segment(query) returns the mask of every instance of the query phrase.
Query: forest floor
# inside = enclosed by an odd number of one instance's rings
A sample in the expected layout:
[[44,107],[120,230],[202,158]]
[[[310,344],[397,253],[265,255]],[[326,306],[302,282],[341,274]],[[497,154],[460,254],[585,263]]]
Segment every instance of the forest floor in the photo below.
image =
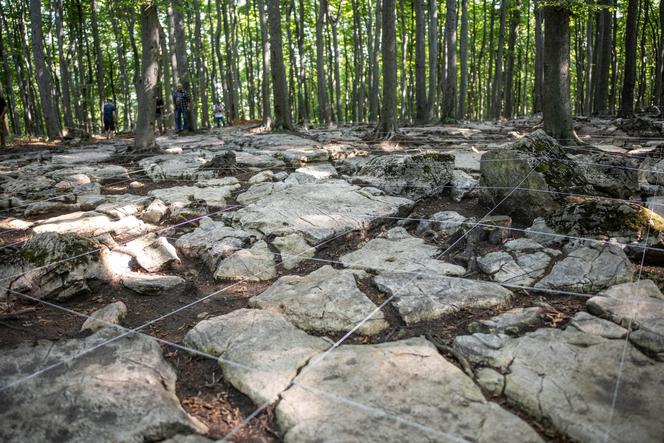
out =
[[[262,134],[247,126],[158,138],[161,151],[151,156],[133,154],[129,137],[101,140],[17,144],[0,155],[0,359],[3,441],[86,440],[103,434],[102,440],[192,442],[227,438],[233,441],[377,441],[598,441],[656,441],[664,430],[664,362],[664,262],[660,256],[659,176],[664,137],[663,120],[648,120],[578,120],[577,132],[590,146],[541,145],[532,120],[404,128],[392,141],[372,141],[368,127],[352,126],[286,134]],[[544,167],[552,159],[575,168],[562,184]],[[646,218],[603,221],[640,212],[646,206]],[[583,212],[591,199],[597,213]]]

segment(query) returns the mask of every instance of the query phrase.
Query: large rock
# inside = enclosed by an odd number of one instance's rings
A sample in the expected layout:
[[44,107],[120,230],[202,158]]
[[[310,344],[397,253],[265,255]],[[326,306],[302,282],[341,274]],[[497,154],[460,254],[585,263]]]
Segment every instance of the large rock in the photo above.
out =
[[81,328],[82,331],[87,330],[95,332],[110,325],[116,325],[120,323],[127,313],[127,307],[121,300],[107,305],[91,314],[89,318],[84,322]]
[[614,285],[631,281],[634,273],[634,268],[622,250],[618,246],[610,244],[600,244],[573,250],[563,259],[555,264],[548,275],[538,282],[534,287],[543,289],[567,291],[592,294]]
[[201,174],[198,168],[213,158],[213,154],[205,151],[198,152],[190,152],[180,155],[161,155],[144,159],[139,161],[139,165],[154,182],[180,179],[192,179],[197,177]]
[[[654,362],[624,340],[609,340],[571,328],[564,331],[557,329],[541,329],[518,338],[480,334],[456,337],[454,347],[473,363],[492,367],[504,373],[504,394],[510,401],[533,417],[550,424],[558,432],[575,441],[599,442],[603,441],[628,442],[660,441],[664,428],[664,423],[661,419],[664,413],[662,374],[664,370],[664,364]],[[614,406],[613,397],[618,377],[620,382]]]
[[438,441],[445,442],[541,442],[540,436],[521,419],[492,402],[488,402],[474,383],[458,368],[444,359],[431,344],[421,337],[401,341],[372,345],[345,345],[335,350],[333,355],[304,369],[291,388],[284,392],[276,411],[278,421],[286,442],[337,441],[426,442]]
[[149,192],[149,195],[160,199],[170,206],[174,206],[185,207],[200,202],[211,208],[221,208],[226,206],[226,201],[236,189],[240,188],[238,181],[234,177],[230,177],[213,182],[200,182],[195,186],[179,186],[161,189],[156,189]]
[[25,243],[18,253],[11,253],[6,249],[1,252],[0,277],[1,284],[0,295],[8,294],[7,288],[13,291],[23,292],[37,298],[54,298],[58,300],[65,300],[77,295],[85,295],[91,293],[87,284],[88,280],[100,277],[99,258],[97,253],[101,247],[99,243],[93,240],[73,234],[42,233],[34,236]]
[[238,251],[248,244],[250,240],[250,235],[244,231],[235,229],[228,227],[222,222],[215,222],[208,218],[204,218],[200,220],[199,225],[193,232],[182,235],[176,242],[176,247],[187,257],[202,259],[213,273],[217,268],[219,261],[229,256]]
[[[347,332],[373,313],[376,307],[357,287],[353,273],[346,270],[336,270],[327,264],[306,276],[291,275],[282,277],[263,293],[250,299],[250,306],[265,309],[283,314],[291,322],[302,329],[321,332]],[[389,327],[382,312],[378,311],[357,330],[364,335],[376,334]]]
[[272,244],[279,252],[281,256],[281,262],[285,269],[289,270],[294,268],[300,263],[315,255],[315,247],[310,246],[301,235],[293,233],[288,235],[275,238],[272,242]]
[[133,216],[128,216],[118,220],[114,221],[106,215],[93,211],[79,212],[72,213],[39,221],[32,229],[34,233],[54,232],[55,233],[73,233],[84,236],[98,236],[107,233],[119,234],[125,236],[131,236],[143,234],[153,229],[152,225],[145,224],[145,223]]
[[311,336],[295,327],[280,315],[269,311],[249,309],[239,309],[228,314],[202,321],[186,334],[184,341],[186,345],[207,353],[221,356],[219,363],[224,372],[224,378],[257,404],[273,402],[283,390],[287,388],[299,370],[314,356],[325,350],[329,345],[324,339]]
[[271,280],[277,276],[277,272],[275,264],[274,255],[270,250],[266,242],[261,240],[255,243],[251,248],[238,250],[226,258],[220,261],[214,273],[214,278],[220,280],[231,280],[260,281]]
[[182,278],[178,276],[164,275],[153,275],[135,272],[122,275],[122,284],[126,287],[142,295],[153,296],[162,295],[166,293],[180,293],[185,289],[186,281]]
[[530,307],[528,308],[515,308],[498,315],[490,319],[477,321],[469,324],[468,327],[469,332],[474,333],[478,332],[495,334],[500,333],[511,335],[517,335],[541,323],[541,317],[544,313],[544,309],[540,307]]
[[410,235],[404,228],[399,227],[392,229],[386,234],[386,238],[379,238],[373,239],[360,249],[342,256],[340,260],[346,267],[374,272],[386,272],[391,271],[398,272],[429,273],[460,276],[466,272],[463,267],[431,258],[439,254],[438,248],[425,244],[424,240]]
[[[546,273],[551,262],[556,256],[561,254],[559,250],[545,249],[533,241],[533,244],[523,246],[532,246],[533,250],[518,250],[498,251],[492,252],[476,260],[481,271],[491,276],[493,280],[508,286],[512,285],[517,286],[530,286]],[[535,248],[536,244],[540,248]]]
[[[3,406],[0,410],[0,441],[21,443],[67,441],[72,442],[130,442],[159,441],[179,433],[206,432],[207,428],[183,411],[175,392],[176,374],[162,356],[162,349],[155,340],[136,335],[112,341],[101,347],[102,343],[113,339],[120,333],[111,328],[106,328],[86,338],[39,342],[36,346],[26,345],[13,349],[5,349],[0,364],[0,375],[3,387],[17,384],[0,392],[0,398]],[[62,361],[68,362],[34,377],[24,378]],[[96,351],[79,355],[95,347],[100,347]]]
[[452,179],[454,166],[454,157],[447,154],[434,152],[426,152],[415,154],[398,154],[379,156],[370,159],[353,177],[353,181],[359,183],[366,183],[382,190],[391,195],[397,195],[415,199],[439,194]]
[[270,235],[281,236],[293,233],[301,233],[309,243],[314,245],[342,234],[357,230],[366,230],[378,223],[385,217],[399,216],[412,207],[413,202],[407,199],[387,196],[351,185],[342,180],[328,180],[315,183],[289,186],[275,191],[235,212],[225,215],[234,225],[246,229],[256,229],[266,236]]
[[394,299],[390,302],[395,306],[402,318],[407,324],[411,324],[426,320],[433,320],[448,314],[454,313],[466,308],[489,308],[507,303],[513,295],[510,291],[495,283],[445,276],[433,273],[426,273],[418,274],[399,272],[386,272],[375,277],[374,281],[378,288]]
[[165,237],[160,237],[154,234],[151,234],[128,242],[124,247],[119,250],[128,254],[134,257],[137,263],[145,270],[149,272],[157,272],[169,266],[175,262],[179,262],[179,258],[174,246],[170,244]]

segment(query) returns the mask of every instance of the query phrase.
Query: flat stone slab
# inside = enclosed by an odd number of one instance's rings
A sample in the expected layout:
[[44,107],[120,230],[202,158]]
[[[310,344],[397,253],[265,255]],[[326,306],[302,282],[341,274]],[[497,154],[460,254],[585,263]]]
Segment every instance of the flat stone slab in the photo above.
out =
[[271,280],[277,276],[274,255],[270,250],[266,242],[261,240],[255,243],[251,248],[238,250],[226,258],[220,261],[214,273],[214,278],[220,280],[233,280],[260,281]]
[[[323,332],[346,332],[350,330],[371,314],[377,307],[358,289],[353,272],[346,270],[336,270],[327,264],[306,276],[293,275],[281,277],[266,291],[250,299],[250,306],[280,313],[295,325],[305,330]],[[357,330],[362,335],[374,335],[389,327],[382,312],[378,311]]]
[[113,338],[120,333],[111,328],[106,328],[86,338],[38,342],[37,346],[27,345],[12,349],[4,349],[0,364],[0,378],[4,387],[65,359],[72,359],[65,364],[26,380],[0,393],[3,406],[0,410],[0,441],[26,443],[51,441],[90,442],[128,442],[159,441],[179,433],[207,432],[207,428],[183,410],[175,392],[176,374],[163,357],[160,345],[154,340],[134,335],[113,341],[94,351],[75,358],[78,354]]
[[120,234],[126,236],[138,235],[146,233],[155,228],[151,225],[147,224],[133,216],[128,216],[118,220],[112,220],[108,215],[93,211],[78,211],[72,213],[39,221],[33,226],[32,231],[36,233],[52,232],[57,233],[75,233],[84,236],[97,236],[108,233]]
[[174,246],[170,244],[165,237],[159,237],[153,233],[149,235],[130,241],[123,247],[119,248],[119,250],[133,256],[138,264],[145,270],[149,272],[157,272],[171,265],[172,263],[180,261]]
[[427,442],[464,442],[468,441],[489,442],[538,442],[542,441],[534,430],[518,417],[485,399],[478,387],[459,369],[444,359],[430,343],[421,337],[374,345],[343,345],[327,358],[303,370],[291,388],[284,392],[276,410],[277,420],[286,442],[336,441]]
[[202,182],[201,185],[193,186],[179,186],[168,188],[151,190],[148,195],[158,198],[169,205],[187,206],[199,201],[205,203],[208,207],[219,208],[226,206],[226,201],[231,195],[234,190],[241,188],[236,178],[231,177],[217,183],[210,183]]
[[205,151],[196,151],[178,155],[162,155],[146,158],[139,161],[139,165],[154,182],[178,179],[192,179],[201,175],[198,169],[214,157],[213,153]]
[[127,307],[121,300],[107,305],[91,314],[89,318],[84,322],[81,328],[81,331],[88,330],[93,331],[97,331],[110,325],[119,324],[125,316],[127,312]]
[[634,267],[621,249],[615,245],[606,244],[589,247],[583,247],[572,251],[563,259],[555,264],[550,273],[536,284],[536,288],[570,291],[593,294],[614,285],[631,281],[634,273]]
[[[564,330],[544,328],[518,338],[480,334],[456,337],[454,347],[472,362],[497,369],[505,374],[504,395],[521,409],[536,418],[548,422],[558,432],[575,441],[600,442],[604,441],[633,442],[659,441],[664,431],[664,403],[663,364],[650,359],[624,340],[609,340],[571,328]],[[615,407],[612,408],[614,389],[619,372],[621,377]],[[624,363],[620,365],[625,345],[627,346]]]
[[503,287],[495,283],[446,276],[434,274],[417,274],[401,272],[386,272],[375,277],[374,281],[379,290],[394,298],[391,302],[396,308],[402,318],[407,324],[411,324],[426,320],[433,320],[448,314],[454,313],[466,308],[488,308],[503,304],[510,300],[512,293]]
[[378,238],[371,240],[359,250],[343,255],[340,259],[344,266],[354,269],[359,269],[374,272],[398,272],[429,273],[458,276],[463,275],[467,271],[463,267],[431,258],[439,254],[438,248],[425,243],[423,239],[411,236],[404,228],[399,227],[392,229],[386,233],[386,238]]
[[244,231],[235,229],[227,226],[222,222],[215,222],[208,218],[204,218],[200,220],[199,225],[193,232],[182,235],[176,242],[176,248],[182,252],[185,256],[202,259],[211,271],[215,271],[220,260],[229,256],[241,249],[249,242],[250,234]]
[[328,348],[330,344],[323,339],[309,335],[294,326],[281,315],[264,310],[240,309],[227,314],[202,321],[186,334],[184,341],[186,345],[207,353],[220,356],[219,364],[223,370],[225,379],[257,404],[275,401],[280,393],[287,388],[299,370],[314,356]]
[[85,164],[90,163],[98,163],[104,161],[109,160],[115,152],[115,148],[108,149],[97,147],[90,149],[93,147],[89,147],[85,150],[70,151],[65,154],[53,155],[51,158],[51,163],[69,165],[73,163],[81,163]]
[[366,230],[387,216],[398,216],[412,207],[413,201],[404,198],[375,195],[341,180],[329,180],[310,184],[289,186],[275,191],[237,211],[226,215],[233,225],[245,229],[255,229],[267,236],[272,235],[280,236],[300,232],[310,244],[316,244],[342,234],[360,230]]
[[610,321],[596,317],[586,312],[581,311],[574,315],[569,324],[580,331],[591,334],[610,339],[619,339],[623,338],[627,335],[628,330]]
[[126,287],[142,295],[155,296],[168,292],[177,292],[181,291],[185,288],[186,282],[184,279],[178,276],[164,275],[158,275],[144,274],[134,272],[122,275],[122,284]]
[[545,274],[550,264],[554,258],[555,254],[560,254],[560,251],[549,250],[545,251],[520,252],[512,253],[501,251],[492,252],[482,257],[477,260],[480,270],[489,275],[495,281],[506,285],[521,286],[530,286]]
[[291,234],[281,237],[277,237],[272,241],[272,245],[280,252],[281,258],[281,262],[284,268],[288,270],[295,268],[300,263],[315,255],[315,247],[310,246],[302,236],[298,234]]
[[468,324],[468,331],[474,333],[478,332],[485,333],[502,333],[510,335],[517,335],[537,325],[541,322],[541,316],[545,310],[540,307],[529,307],[527,308],[515,308],[486,320],[482,320]]

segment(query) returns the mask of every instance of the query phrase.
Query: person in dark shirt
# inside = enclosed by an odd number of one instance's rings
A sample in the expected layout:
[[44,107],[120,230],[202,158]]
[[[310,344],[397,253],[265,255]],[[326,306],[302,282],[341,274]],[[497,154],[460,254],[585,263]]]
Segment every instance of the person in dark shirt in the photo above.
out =
[[190,110],[190,98],[188,93],[183,87],[182,83],[178,83],[175,91],[173,95],[173,100],[175,112],[176,132],[187,131],[188,129],[188,113]]
[[6,121],[7,107],[7,103],[0,91],[0,148],[6,148],[6,141],[5,139],[7,130]]
[[103,113],[103,117],[104,131],[106,134],[107,138],[111,138],[115,130],[116,114],[116,108],[111,98],[107,98],[102,108]]

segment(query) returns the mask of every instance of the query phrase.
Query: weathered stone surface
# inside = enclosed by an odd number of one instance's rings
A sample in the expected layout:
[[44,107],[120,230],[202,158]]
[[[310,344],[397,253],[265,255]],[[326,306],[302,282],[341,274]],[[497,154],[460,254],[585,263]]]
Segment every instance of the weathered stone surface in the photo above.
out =
[[119,324],[125,316],[127,312],[127,306],[121,301],[109,304],[102,308],[92,313],[88,319],[84,322],[81,328],[82,331],[87,330],[95,332],[110,325]]
[[261,281],[270,280],[276,277],[277,273],[274,258],[274,253],[271,252],[266,242],[261,240],[257,242],[249,249],[242,249],[235,252],[226,258],[220,261],[214,273],[214,278],[220,280],[234,280]]
[[170,244],[165,237],[159,237],[155,234],[151,234],[129,242],[120,250],[133,256],[139,265],[145,270],[149,272],[157,272],[169,266],[175,262],[179,262],[179,258],[174,246]]
[[269,181],[272,181],[274,174],[272,171],[268,170],[266,171],[262,171],[252,176],[248,181],[248,183],[253,184]]
[[[371,314],[377,307],[357,287],[353,273],[346,270],[336,270],[327,264],[306,276],[295,275],[282,277],[263,293],[250,299],[250,306],[265,309],[283,314],[291,322],[302,329],[321,332],[347,332]],[[374,335],[389,327],[382,312],[378,311],[357,330],[364,335]]]
[[513,296],[510,291],[494,283],[444,276],[437,274],[418,274],[399,272],[388,272],[375,277],[374,281],[378,288],[389,296],[394,296],[392,302],[405,322],[411,324],[425,320],[433,320],[447,314],[453,313],[465,308],[488,308],[506,303]]
[[112,328],[106,328],[86,338],[39,342],[36,346],[25,345],[9,350],[5,349],[0,364],[0,376],[3,386],[7,386],[63,360],[69,360],[65,366],[59,366],[36,377],[24,380],[0,394],[3,406],[0,412],[0,441],[23,443],[51,441],[90,442],[124,442],[137,443],[162,440],[178,433],[207,432],[207,427],[183,411],[175,392],[176,374],[163,357],[161,348],[155,340],[135,335],[112,341],[92,352],[78,356],[81,352],[87,351],[120,334]]
[[239,309],[228,314],[202,321],[187,333],[184,340],[185,344],[207,353],[221,356],[219,363],[223,370],[225,379],[257,404],[274,401],[281,392],[286,389],[299,370],[315,355],[325,350],[329,345],[325,340],[308,335],[291,324],[281,315],[269,311],[250,309]]
[[550,273],[536,284],[536,288],[550,289],[592,294],[614,285],[631,281],[634,273],[634,268],[620,248],[610,244],[604,244],[580,248],[572,251],[563,259],[555,264]]
[[96,236],[108,233],[120,234],[126,236],[139,235],[150,231],[154,228],[132,216],[130,216],[114,221],[106,215],[93,211],[80,212],[80,211],[39,221],[32,229],[34,233],[43,233],[48,232],[61,233],[73,233],[84,236]]
[[491,276],[493,280],[507,285],[522,286],[530,286],[546,273],[547,269],[554,257],[554,252],[561,253],[558,251],[540,251],[542,250],[527,253],[498,251],[490,253],[476,260],[481,271]]
[[122,195],[118,195],[106,196],[107,202],[96,206],[96,211],[106,214],[116,219],[120,219],[129,216],[133,216],[141,214],[147,205],[151,202],[152,198],[148,197],[129,194],[124,194]]
[[430,442],[434,441],[519,442],[540,442],[540,437],[523,421],[494,403],[486,401],[479,389],[461,370],[444,359],[431,344],[421,337],[401,341],[372,345],[345,345],[335,350],[333,355],[304,370],[296,379],[294,386],[287,390],[277,408],[277,418],[286,442],[328,441]]
[[454,168],[454,158],[447,154],[431,152],[414,154],[399,154],[379,156],[370,159],[352,178],[354,182],[365,183],[383,190],[388,194],[401,196],[416,199],[440,193],[452,179],[452,172]]
[[628,198],[639,191],[638,175],[639,163],[635,160],[620,156],[598,153],[600,154],[583,155],[575,157],[575,166],[580,176],[600,194],[618,198]]
[[161,199],[155,198],[148,206],[144,212],[141,216],[141,218],[144,222],[156,225],[160,223],[168,213],[168,207]]
[[450,184],[451,188],[450,191],[453,199],[458,202],[470,195],[479,185],[479,181],[463,171],[459,170],[454,170],[452,173],[452,178]]
[[214,157],[210,152],[190,152],[182,155],[161,155],[144,159],[139,161],[139,165],[153,181],[163,181],[177,179],[191,179],[199,176],[198,168]]
[[300,263],[314,256],[316,251],[314,247],[310,246],[301,235],[295,233],[275,238],[272,242],[272,245],[281,253],[281,262],[285,269],[289,270],[294,268]]
[[610,339],[618,339],[623,338],[627,335],[628,330],[612,322],[594,316],[582,311],[577,313],[571,320],[569,324],[582,332]]
[[340,257],[340,261],[347,267],[374,272],[384,272],[393,271],[397,272],[430,273],[445,275],[462,275],[466,272],[463,267],[431,258],[439,254],[436,247],[425,244],[424,240],[410,235],[405,229],[399,227],[389,230],[386,238],[378,238],[371,240],[360,249]]
[[202,218],[199,223],[199,227],[192,232],[181,236],[176,242],[176,246],[185,256],[202,259],[211,271],[215,271],[220,260],[229,256],[235,252],[241,249],[250,242],[250,234],[244,231],[231,228],[227,226],[222,222],[215,222],[208,218]]
[[468,326],[468,331],[472,333],[477,333],[477,332],[494,334],[497,333],[502,333],[510,335],[517,335],[537,325],[541,322],[541,316],[544,310],[540,307],[531,307],[527,308],[515,308],[498,315],[490,319],[471,323]]
[[73,234],[42,233],[34,236],[25,243],[17,254],[6,249],[0,252],[0,280],[2,288],[0,294],[5,295],[8,288],[14,291],[22,292],[37,298],[54,298],[58,300],[65,300],[74,296],[88,294],[90,291],[87,285],[87,281],[98,277],[100,273],[98,256],[95,252],[99,250],[100,246],[98,242]]
[[337,176],[337,172],[335,168],[331,164],[327,163],[320,163],[316,164],[310,164],[296,169],[297,173],[308,175],[318,180],[332,178]]
[[[184,206],[188,206],[196,202],[200,201],[209,207],[216,208],[221,208],[226,206],[226,201],[231,195],[234,190],[241,188],[236,178],[231,179],[219,184],[213,184],[210,186],[178,186],[170,188],[156,189],[149,192],[149,195],[160,199],[169,205]],[[204,184],[206,182],[198,182]]]
[[385,216],[396,216],[412,206],[413,202],[404,198],[373,195],[342,180],[329,180],[311,184],[289,186],[275,191],[235,212],[225,215],[234,225],[243,229],[255,229],[266,235],[280,236],[300,232],[310,244],[317,244],[340,234],[356,230],[366,230]]
[[52,156],[51,161],[56,164],[60,164],[69,165],[75,163],[97,163],[109,160],[115,152],[114,148],[105,148],[95,147],[91,149],[93,147],[88,147],[83,150],[71,150],[68,154],[54,155]]
[[475,377],[477,382],[483,389],[496,396],[501,395],[504,389],[505,381],[504,375],[490,368],[479,368],[475,373]]
[[453,234],[463,227],[467,219],[456,211],[443,211],[433,214],[428,220],[426,219],[420,220],[417,230],[418,235],[430,232],[442,236],[448,236]]
[[155,296],[170,292],[180,292],[185,289],[186,281],[182,278],[178,276],[162,275],[154,275],[138,273],[127,273],[122,276],[122,284],[126,287],[142,295]]
[[[508,399],[534,417],[550,423],[557,431],[575,441],[602,442],[609,434],[611,442],[658,441],[664,431],[664,422],[660,419],[664,412],[662,374],[664,365],[652,360],[627,343],[624,364],[620,365],[625,344],[624,340],[609,340],[570,328],[564,331],[546,328],[515,338],[479,335],[457,337],[453,345],[472,362],[507,371],[504,393]],[[612,406],[614,390],[619,371],[621,379],[614,409]]]

